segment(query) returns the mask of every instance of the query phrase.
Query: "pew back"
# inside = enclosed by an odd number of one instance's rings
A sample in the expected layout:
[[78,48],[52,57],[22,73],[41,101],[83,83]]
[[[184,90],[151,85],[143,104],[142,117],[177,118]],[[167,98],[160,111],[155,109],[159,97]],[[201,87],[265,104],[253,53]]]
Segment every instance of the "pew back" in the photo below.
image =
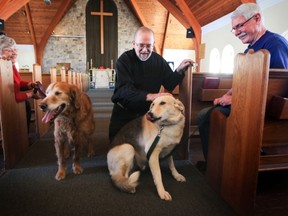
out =
[[206,174],[209,182],[212,186],[231,206],[235,211],[241,215],[249,215],[253,213],[256,192],[260,151],[262,142],[266,104],[266,100],[268,85],[268,80],[270,57],[269,51],[262,50],[255,53],[250,52],[246,54],[237,54],[235,61],[235,65],[233,77],[233,94],[231,112],[228,118],[224,117],[220,112],[216,110],[212,111],[211,119],[209,145],[209,149]]
[[24,154],[28,149],[29,145],[28,138],[28,134],[26,120],[26,111],[25,102],[16,103],[15,99],[14,88],[14,83],[12,65],[11,61],[0,60],[0,107],[2,142],[4,153],[4,158],[5,168],[12,168]]

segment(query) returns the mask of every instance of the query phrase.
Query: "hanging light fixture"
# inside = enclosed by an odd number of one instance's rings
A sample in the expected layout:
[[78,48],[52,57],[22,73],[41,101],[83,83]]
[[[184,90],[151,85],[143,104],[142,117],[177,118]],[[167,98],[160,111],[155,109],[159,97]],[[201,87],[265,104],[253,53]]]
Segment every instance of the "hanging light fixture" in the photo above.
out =
[[51,5],[51,0],[44,0],[44,3],[47,5]]

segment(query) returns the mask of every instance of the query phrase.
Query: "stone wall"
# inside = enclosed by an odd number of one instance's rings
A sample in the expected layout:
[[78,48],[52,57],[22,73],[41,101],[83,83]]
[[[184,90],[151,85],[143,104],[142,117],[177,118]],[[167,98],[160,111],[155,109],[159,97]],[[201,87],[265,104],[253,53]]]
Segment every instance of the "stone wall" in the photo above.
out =
[[[44,51],[42,70],[44,73],[48,73],[51,67],[56,65],[58,63],[70,63],[73,70],[78,71],[85,72],[87,63],[86,54],[86,20],[85,13],[86,5],[89,0],[78,0],[61,20],[54,30],[54,36],[50,36]],[[138,21],[131,12],[123,0],[114,0],[118,11],[118,56],[120,56],[123,52],[132,48],[132,44],[131,44],[135,32],[140,25]]]

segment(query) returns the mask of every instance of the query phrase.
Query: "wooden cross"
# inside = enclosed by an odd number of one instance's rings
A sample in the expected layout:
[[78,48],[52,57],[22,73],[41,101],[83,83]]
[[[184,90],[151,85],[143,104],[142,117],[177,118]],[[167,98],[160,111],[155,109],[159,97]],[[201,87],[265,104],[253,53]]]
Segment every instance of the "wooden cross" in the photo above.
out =
[[104,16],[113,16],[113,13],[103,12],[103,6],[104,8],[103,1],[104,0],[100,0],[100,12],[91,12],[91,15],[99,15],[100,17],[100,40],[101,54],[104,54]]

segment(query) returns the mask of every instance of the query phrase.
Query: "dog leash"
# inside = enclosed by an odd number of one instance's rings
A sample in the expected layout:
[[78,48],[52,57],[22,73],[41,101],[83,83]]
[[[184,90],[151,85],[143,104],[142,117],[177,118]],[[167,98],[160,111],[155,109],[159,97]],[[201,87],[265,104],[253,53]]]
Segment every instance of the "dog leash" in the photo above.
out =
[[164,127],[163,125],[161,126],[160,127],[158,131],[158,133],[153,142],[147,153],[146,157],[149,162],[149,160],[151,155],[156,146],[159,141],[161,134],[162,131]]
[[183,142],[182,142],[174,147],[174,148],[169,154],[162,158],[160,159],[164,159],[172,155],[175,151],[176,150],[190,139],[198,129],[199,128],[195,128],[188,136],[188,137],[183,140]]

